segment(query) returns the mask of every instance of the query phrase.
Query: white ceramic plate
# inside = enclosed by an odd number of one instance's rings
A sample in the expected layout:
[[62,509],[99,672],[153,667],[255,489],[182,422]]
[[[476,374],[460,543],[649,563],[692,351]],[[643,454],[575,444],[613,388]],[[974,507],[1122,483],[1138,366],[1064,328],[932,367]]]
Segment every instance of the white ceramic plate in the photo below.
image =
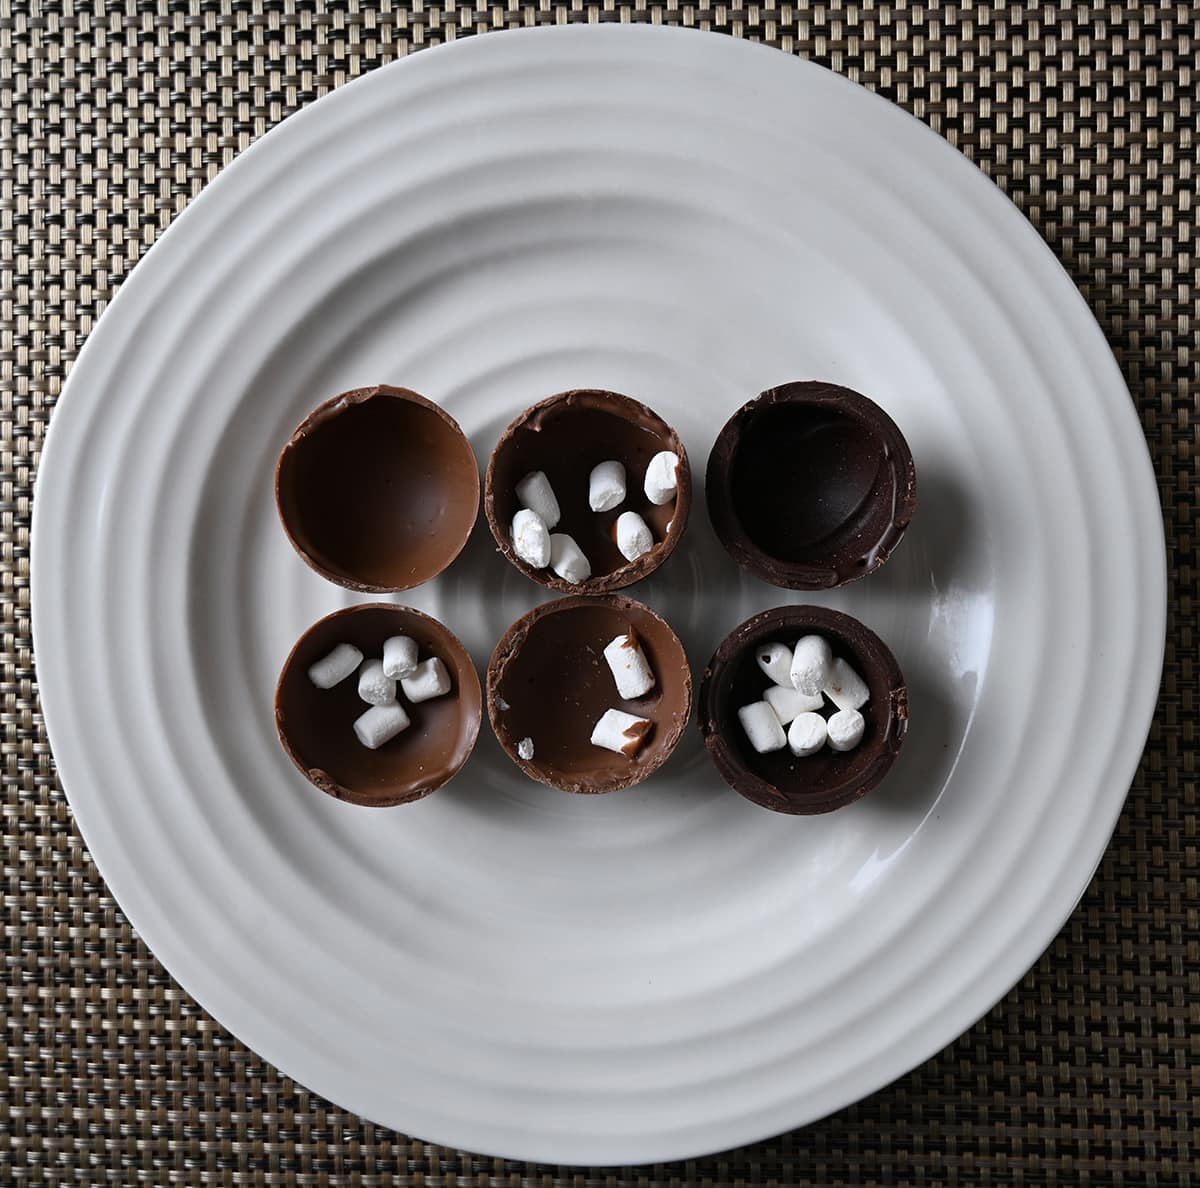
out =
[[[529,1159],[606,1164],[697,1155],[796,1127],[873,1091],[947,1044],[1004,994],[1051,940],[1094,872],[1134,771],[1155,699],[1164,633],[1164,550],[1152,471],[1129,397],[1096,323],[1038,236],[982,175],[916,120],[820,68],[712,34],[610,26],[497,34],[422,53],[347,86],[281,125],[218,178],[147,255],[90,338],[59,403],[40,469],[33,548],[34,629],[42,697],[57,761],[85,839],[124,911],[173,975],[224,1025],[299,1082],[372,1119],[444,1144]],[[698,473],[727,414],[765,386],[814,376],[869,392],[903,427],[918,463],[919,509],[908,538],[880,574],[819,600],[859,615],[892,645],[912,686],[912,730],[896,770],[867,800],[822,819],[789,819],[756,809],[727,789],[706,762],[695,730],[664,772],[634,791],[577,799],[523,780],[485,729],[474,758],[446,791],[399,811],[366,811],[323,797],[293,770],[276,742],[270,698],[291,642],[314,619],[351,599],[303,566],[275,521],[270,478],[277,449],[308,409],[337,390],[387,380],[441,400],[469,433],[482,464],[505,423],[525,405],[567,386],[613,387],[649,402],[682,432]],[[668,615],[698,670],[735,623],[793,597],[742,576],[715,542],[699,499],[680,552],[634,593]],[[504,563],[481,525],[456,566],[406,600],[448,622],[482,665],[503,628],[544,594]]]

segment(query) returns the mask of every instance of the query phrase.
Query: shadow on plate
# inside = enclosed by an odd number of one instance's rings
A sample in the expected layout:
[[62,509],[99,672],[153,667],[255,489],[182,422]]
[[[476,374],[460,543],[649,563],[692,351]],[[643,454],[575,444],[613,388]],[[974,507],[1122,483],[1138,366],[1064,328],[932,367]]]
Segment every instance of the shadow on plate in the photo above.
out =
[[894,554],[880,570],[848,589],[886,596],[927,597],[955,583],[978,586],[985,563],[986,527],[971,490],[963,485],[959,477],[944,469],[927,466],[918,472],[918,503],[912,523]]
[[876,810],[922,818],[932,810],[946,789],[963,748],[978,691],[978,678],[974,672],[958,678],[963,687],[955,693],[949,687],[954,678],[947,672],[919,662],[906,664],[905,677],[909,692],[910,727],[895,765],[884,781],[866,798]]

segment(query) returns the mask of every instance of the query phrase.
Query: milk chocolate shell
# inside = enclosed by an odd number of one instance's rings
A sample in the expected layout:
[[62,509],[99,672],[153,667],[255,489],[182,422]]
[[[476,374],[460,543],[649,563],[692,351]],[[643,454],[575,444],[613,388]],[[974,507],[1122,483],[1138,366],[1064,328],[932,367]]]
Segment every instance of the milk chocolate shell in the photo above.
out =
[[[410,608],[374,602],[342,609],[318,621],[301,636],[283,666],[276,692],[276,724],[281,744],[296,766],[317,787],[336,798],[367,806],[390,806],[418,800],[444,785],[460,770],[474,748],[483,715],[480,681],[470,656],[455,635],[435,619]],[[450,676],[452,687],[447,695],[413,705],[399,697],[411,721],[407,729],[374,751],[358,742],[352,723],[370,707],[358,697],[356,673],[329,689],[318,689],[309,679],[308,668],[343,642],[357,647],[366,659],[381,657],[384,640],[394,635],[406,635],[418,642],[420,658],[440,657]]]
[[417,586],[441,573],[461,552],[475,524],[479,501],[479,471],[471,446],[455,420],[436,404],[409,390],[380,385],[345,392],[323,403],[306,418],[282,449],[276,468],[276,502],[285,531],[302,558],[327,580],[357,591],[394,592]]
[[[685,448],[675,431],[647,406],[619,393],[595,390],[578,390],[558,394],[530,407],[508,426],[492,454],[486,475],[484,503],[487,520],[501,551],[513,565],[539,584],[564,593],[600,593],[625,587],[651,574],[670,556],[685,530],[691,499],[691,476]],[[515,487],[529,473],[541,470],[547,475],[560,506],[561,520],[550,532],[571,535],[591,563],[592,577],[576,585],[559,577],[549,568],[537,570],[518,557],[510,541],[512,519],[521,506]],[[593,466],[608,460],[620,461],[626,469],[627,499],[609,512],[592,512],[588,500],[588,481]],[[665,505],[654,505],[645,496],[643,484],[647,463],[660,451],[673,451],[680,459],[677,496]],[[624,511],[636,511],[647,522],[656,543],[651,550],[629,563],[616,546],[612,526]]]
[[[641,782],[662,765],[677,746],[691,714],[692,679],[685,651],[669,624],[647,606],[621,595],[568,597],[538,606],[513,624],[498,643],[488,668],[487,689],[488,714],[497,737],[510,758],[531,778],[571,793],[606,793]],[[622,700],[602,651],[614,637],[634,631],[656,677],[656,685],[641,698]],[[591,744],[593,726],[610,707],[653,721],[643,747],[631,758]],[[518,749],[523,739],[531,740],[534,755],[526,760]]]
[[706,492],[709,514],[719,539],[737,563],[773,585],[794,589],[833,588],[863,577],[882,565],[898,544],[911,519],[915,505],[915,469],[911,452],[898,426],[875,402],[850,389],[820,382],[798,382],[766,391],[734,413],[717,438],[706,465]]
[[[789,814],[815,814],[833,811],[862,797],[881,782],[898,754],[908,726],[908,692],[898,665],[887,646],[861,622],[843,613],[813,606],[788,606],[765,611],[741,624],[719,645],[703,677],[699,699],[699,723],[710,758],[726,782],[744,797],[766,808]],[[860,744],[851,751],[839,752],[826,748],[813,755],[796,758],[788,748],[765,754],[756,753],[745,736],[736,712],[743,706],[762,700],[770,681],[756,662],[756,650],[775,641],[790,645],[805,634],[820,634],[830,642],[834,655],[842,657],[862,676],[870,691],[870,699],[862,709],[866,731]]]

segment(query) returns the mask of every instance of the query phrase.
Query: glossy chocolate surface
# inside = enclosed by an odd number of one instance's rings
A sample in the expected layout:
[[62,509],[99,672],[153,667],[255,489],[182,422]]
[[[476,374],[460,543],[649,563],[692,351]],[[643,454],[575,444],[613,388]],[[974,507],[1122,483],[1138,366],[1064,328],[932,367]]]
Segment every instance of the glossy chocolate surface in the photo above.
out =
[[[669,557],[684,532],[691,503],[691,477],[686,452],[677,434],[649,407],[615,392],[580,390],[559,394],[530,407],[508,426],[492,454],[486,477],[484,504],[489,525],[500,549],[512,564],[541,585],[566,593],[598,593],[622,588],[650,574]],[[544,470],[556,494],[563,518],[550,532],[572,535],[592,564],[592,577],[576,585],[559,578],[551,569],[535,570],[517,556],[510,542],[511,522],[520,505],[515,485],[530,472]],[[608,512],[592,512],[588,502],[588,479],[593,466],[607,460],[619,460],[626,468],[627,495],[624,502]],[[661,507],[650,503],[643,490],[644,472],[653,455],[670,450],[680,457],[677,498]],[[651,550],[631,563],[617,549],[612,530],[620,513],[632,510],[643,516],[657,542]]]
[[[468,653],[458,639],[441,623],[413,609],[390,604],[374,603],[344,608],[318,621],[297,641],[282,670],[276,693],[276,723],[281,743],[293,762],[314,785],[336,798],[363,805],[390,806],[420,799],[443,785],[460,770],[474,748],[483,715],[480,681]],[[352,723],[370,707],[357,696],[357,675],[352,675],[330,689],[318,689],[308,678],[308,667],[343,642],[357,647],[366,659],[381,657],[384,640],[399,633],[417,640],[421,660],[437,655],[450,673],[452,688],[447,695],[414,705],[399,697],[411,720],[408,728],[373,752],[358,742]]]
[[[497,645],[488,670],[488,712],[497,737],[510,757],[532,778],[569,792],[605,793],[639,783],[665,762],[678,744],[691,714],[692,676],[683,646],[667,623],[648,607],[620,595],[596,597],[569,597],[543,604],[513,623]],[[602,651],[615,636],[634,630],[656,678],[656,685],[642,698],[622,700]],[[589,740],[596,721],[611,707],[654,722],[644,745],[632,759],[593,745]],[[533,740],[534,757],[524,761],[516,750],[524,737]]]
[[724,546],[738,563],[774,585],[796,589],[829,588],[859,579],[880,566],[897,546],[915,509],[915,469],[911,452],[899,428],[881,408],[862,394],[830,384],[805,381],[768,390],[736,412],[721,431],[710,454],[706,472],[706,494],[710,518]]
[[[859,799],[879,784],[896,758],[908,727],[908,692],[896,660],[883,642],[861,622],[840,612],[812,606],[786,606],[763,612],[740,625],[720,644],[703,677],[699,699],[699,724],[710,757],[724,779],[740,794],[763,807],[790,814],[815,814],[831,811]],[[746,737],[736,714],[741,707],[761,700],[771,681],[756,663],[756,650],[775,641],[791,646],[806,633],[827,637],[835,657],[841,656],[862,676],[870,691],[870,700],[861,710],[866,728],[862,742],[852,751],[836,752],[827,747],[812,756],[795,757],[789,749],[763,754],[756,753]]]
[[284,446],[276,467],[276,499],[280,516],[290,540],[307,563],[329,580],[351,589],[374,592],[401,591],[420,584],[442,572],[462,550],[475,524],[479,501],[479,471],[471,446],[454,419],[437,405],[408,390],[382,385],[345,392],[322,404],[307,417]]

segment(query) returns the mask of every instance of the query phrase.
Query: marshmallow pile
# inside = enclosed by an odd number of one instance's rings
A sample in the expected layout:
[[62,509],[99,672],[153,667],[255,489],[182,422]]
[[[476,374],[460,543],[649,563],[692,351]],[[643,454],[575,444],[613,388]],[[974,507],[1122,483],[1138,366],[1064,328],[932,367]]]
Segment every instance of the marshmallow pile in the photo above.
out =
[[352,724],[355,733],[362,746],[375,750],[408,728],[411,720],[397,697],[397,683],[409,703],[417,704],[449,693],[451,686],[449,674],[441,659],[435,656],[420,660],[417,642],[406,636],[392,636],[384,642],[381,658],[365,659],[358,648],[346,643],[339,644],[327,655],[310,666],[308,672],[309,680],[320,690],[330,689],[358,671],[358,696],[370,707]]
[[[792,647],[777,642],[758,646],[756,660],[763,673],[773,682],[761,700],[738,709],[739,722],[755,751],[761,754],[781,750],[786,745],[797,758],[814,754],[827,745],[834,751],[849,751],[859,745],[866,726],[861,710],[869,699],[869,691],[863,679],[843,658],[834,657],[829,642],[820,635],[806,635]],[[827,698],[836,709],[827,719],[822,713]]]
[[[516,492],[521,508],[513,518],[510,534],[514,550],[525,563],[536,569],[551,568],[559,577],[574,585],[587,580],[592,572],[589,560],[573,537],[565,533],[551,533],[561,518],[561,507],[544,471],[533,471],[516,484]],[[591,470],[588,483],[588,502],[592,512],[601,513],[617,509],[626,499],[626,468],[620,461],[608,460],[600,463]],[[661,451],[651,459],[644,475],[643,486],[646,497],[653,505],[662,506],[676,498],[680,458],[672,451]],[[633,562],[653,548],[655,543],[649,524],[636,512],[627,509],[617,517],[611,530],[618,549],[627,561]]]
[[[613,638],[602,652],[612,674],[619,698],[628,701],[644,696],[656,684],[656,679],[635,632],[631,628],[626,632]],[[594,725],[590,740],[592,744],[629,757],[637,755],[653,725],[652,721],[616,708],[609,708]]]

